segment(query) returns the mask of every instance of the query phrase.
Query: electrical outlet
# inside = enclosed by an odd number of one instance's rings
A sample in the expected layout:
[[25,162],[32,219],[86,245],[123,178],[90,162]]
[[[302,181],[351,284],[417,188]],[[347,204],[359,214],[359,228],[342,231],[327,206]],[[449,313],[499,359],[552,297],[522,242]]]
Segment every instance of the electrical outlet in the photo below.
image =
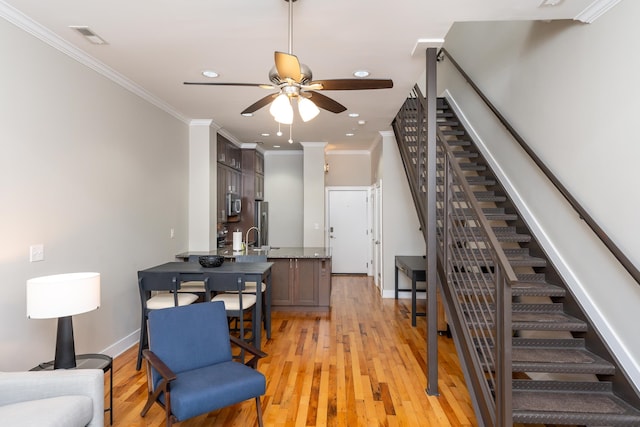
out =
[[35,245],[31,245],[30,248],[30,262],[44,261],[44,248],[43,244],[37,244]]

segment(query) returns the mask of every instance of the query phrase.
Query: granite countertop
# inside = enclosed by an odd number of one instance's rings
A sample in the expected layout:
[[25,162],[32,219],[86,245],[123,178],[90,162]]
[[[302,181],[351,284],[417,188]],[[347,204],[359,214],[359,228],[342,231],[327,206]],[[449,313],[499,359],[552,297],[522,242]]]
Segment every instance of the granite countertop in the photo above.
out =
[[231,246],[226,246],[223,248],[219,248],[208,251],[190,251],[177,254],[175,258],[184,259],[188,259],[190,255],[222,255],[226,258],[233,259],[237,255],[257,255],[266,254],[268,258],[315,258],[322,259],[331,258],[330,249],[322,247],[312,247],[308,248],[296,247],[271,247],[268,249],[264,249],[257,250],[250,248],[247,252],[243,251],[233,251]]

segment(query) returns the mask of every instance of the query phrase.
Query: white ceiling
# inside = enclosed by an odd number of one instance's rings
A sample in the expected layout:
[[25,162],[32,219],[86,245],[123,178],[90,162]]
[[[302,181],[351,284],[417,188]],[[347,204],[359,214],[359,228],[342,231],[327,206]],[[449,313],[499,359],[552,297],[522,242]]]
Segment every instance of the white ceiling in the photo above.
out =
[[[266,150],[278,143],[284,149],[298,148],[288,144],[288,127],[283,126],[283,137],[275,136],[278,126],[265,107],[251,117],[240,116],[242,110],[269,93],[264,89],[252,87],[184,86],[183,81],[269,83],[268,74],[274,63],[274,50],[288,52],[288,2],[284,0],[117,0],[103,1],[77,0],[0,0],[0,15],[60,48],[71,51],[97,69],[183,120],[210,119],[228,136],[238,143],[261,142]],[[328,149],[361,150],[370,148],[379,131],[387,130],[405,98],[424,71],[424,51],[427,46],[441,43],[453,22],[459,21],[576,19],[590,22],[620,0],[395,0],[298,0],[293,3],[293,53],[312,70],[314,79],[352,78],[355,70],[368,69],[371,78],[391,78],[395,84],[393,89],[354,91],[322,91],[326,95],[347,106],[347,112],[335,114],[323,110],[317,118],[305,124],[296,116],[293,127],[294,141],[328,142]],[[86,26],[107,41],[107,45],[93,45],[68,26]],[[200,73],[207,69],[215,70],[221,76],[213,81],[204,77]],[[349,112],[360,113],[359,119],[348,117]]]

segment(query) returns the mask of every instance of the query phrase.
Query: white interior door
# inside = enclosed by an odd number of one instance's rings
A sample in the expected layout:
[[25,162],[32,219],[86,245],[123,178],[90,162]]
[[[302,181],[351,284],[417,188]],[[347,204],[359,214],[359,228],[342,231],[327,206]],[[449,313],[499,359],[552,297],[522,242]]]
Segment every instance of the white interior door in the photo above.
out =
[[372,194],[370,206],[372,213],[372,234],[371,238],[372,242],[373,260],[373,269],[374,283],[380,289],[382,285],[382,253],[381,212],[381,183],[373,186],[371,193]]
[[341,273],[364,274],[368,273],[369,250],[367,188],[362,189],[342,190],[328,189],[328,218],[329,244],[332,256],[332,273]]

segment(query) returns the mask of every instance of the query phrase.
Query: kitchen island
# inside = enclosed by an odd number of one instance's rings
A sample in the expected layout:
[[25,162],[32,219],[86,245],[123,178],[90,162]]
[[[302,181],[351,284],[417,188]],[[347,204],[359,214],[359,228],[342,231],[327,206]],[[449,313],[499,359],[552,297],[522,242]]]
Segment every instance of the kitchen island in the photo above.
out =
[[268,261],[274,263],[271,272],[272,283],[271,304],[273,310],[306,311],[329,311],[330,307],[331,281],[331,255],[327,248],[275,247],[263,250],[250,249],[246,251],[235,251],[229,246],[202,252],[186,252],[176,255],[177,259],[185,261],[191,256],[206,255],[222,255],[229,261],[233,261],[237,255],[266,255]]

